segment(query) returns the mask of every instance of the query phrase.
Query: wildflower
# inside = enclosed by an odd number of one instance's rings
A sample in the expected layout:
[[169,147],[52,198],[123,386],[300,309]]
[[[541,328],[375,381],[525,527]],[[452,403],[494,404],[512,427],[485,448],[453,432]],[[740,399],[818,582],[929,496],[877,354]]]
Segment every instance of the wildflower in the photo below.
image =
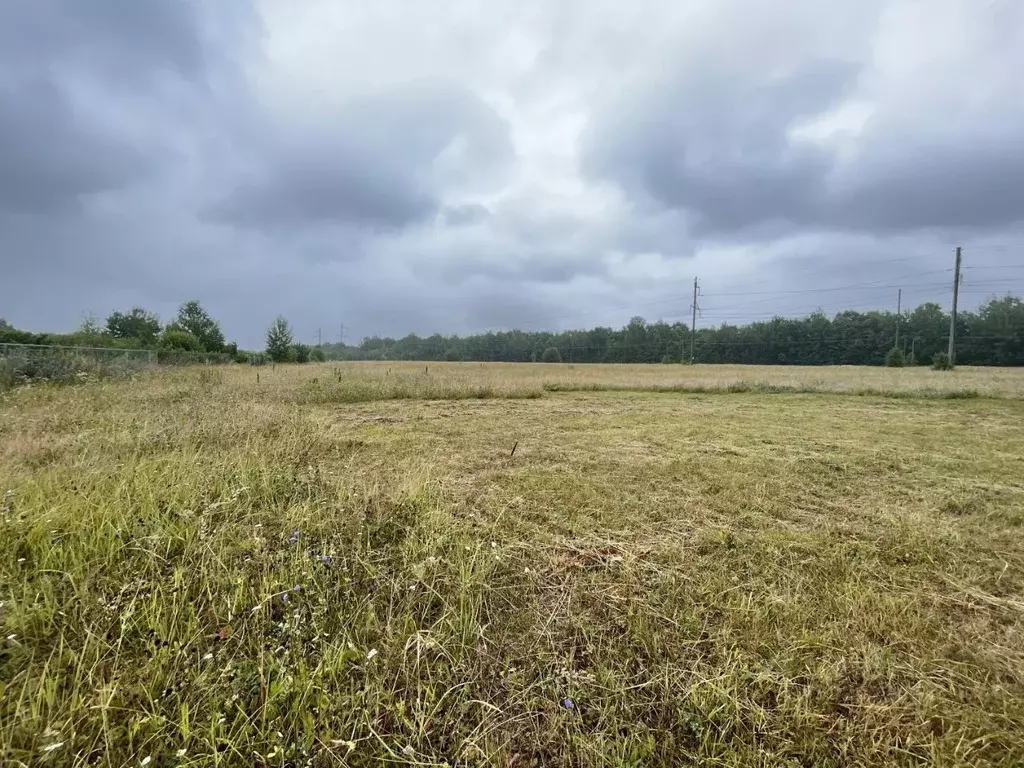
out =
[[12,634],[7,635],[7,640],[12,640],[16,639],[17,635],[14,633],[10,633]]
[[182,748],[176,751],[176,757],[183,757],[187,754],[187,750],[186,748]]
[[366,656],[367,660],[372,660],[377,654],[378,656],[378,649],[374,648],[367,652]]
[[212,652],[208,652],[208,653],[204,655],[203,660],[205,661],[212,660],[213,658],[213,654]]
[[51,744],[44,747],[42,749],[43,752],[51,752],[63,746],[64,742],[58,742]]
[[300,538],[301,534],[299,529],[295,529],[289,538],[289,544],[296,544]]
[[318,558],[319,562],[326,564],[329,563],[330,559],[328,556],[324,555],[320,555]]
[[496,543],[498,542],[492,541],[490,543],[492,549],[497,548],[498,544]]
[[297,592],[301,592],[302,590],[302,586],[300,585],[297,585],[293,586],[292,591]]
[[568,710],[575,710],[575,703],[572,698],[566,697],[562,702],[563,706]]
[[151,756],[147,756],[141,760],[141,766],[146,766],[152,761],[152,757]]
[[290,601],[290,596],[286,593],[281,596],[282,602],[287,603]]

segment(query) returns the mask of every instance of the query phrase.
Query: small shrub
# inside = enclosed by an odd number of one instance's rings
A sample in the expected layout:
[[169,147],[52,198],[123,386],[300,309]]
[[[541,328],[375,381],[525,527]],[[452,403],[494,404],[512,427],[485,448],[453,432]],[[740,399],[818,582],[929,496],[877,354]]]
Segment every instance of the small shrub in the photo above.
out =
[[933,370],[940,370],[944,371],[948,370],[952,370],[953,366],[947,353],[943,352],[939,352],[934,355],[931,366]]
[[203,348],[198,338],[192,334],[182,329],[172,326],[165,328],[160,340],[160,349],[177,350],[195,352],[202,351]]
[[548,347],[543,352],[541,358],[541,362],[546,363],[561,363],[562,361],[561,355],[558,349],[554,347]]
[[311,353],[311,348],[307,345],[298,343],[293,345],[289,358],[295,361],[294,362],[303,364],[309,362]]
[[902,351],[899,348],[895,347],[888,351],[885,360],[885,365],[888,367],[903,367],[906,363],[905,357]]
[[324,352],[321,348],[313,348],[310,353],[310,360],[314,362],[326,362],[326,356]]

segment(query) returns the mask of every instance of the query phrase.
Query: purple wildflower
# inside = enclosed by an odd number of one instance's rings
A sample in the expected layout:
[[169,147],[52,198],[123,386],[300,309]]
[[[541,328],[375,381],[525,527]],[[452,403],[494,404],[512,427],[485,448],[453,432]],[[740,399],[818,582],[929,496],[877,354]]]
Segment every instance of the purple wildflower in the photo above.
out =
[[286,593],[281,596],[282,602],[287,603],[290,601],[290,596]]
[[293,544],[297,543],[301,535],[300,530],[296,528],[292,533],[289,539],[289,544]]
[[330,560],[329,556],[323,555],[319,555],[318,559],[321,563],[326,564],[330,562]]
[[301,592],[302,590],[302,586],[300,585],[297,585],[293,586],[292,591],[297,592]]
[[575,710],[575,703],[572,698],[566,697],[562,702],[564,707],[569,710]]

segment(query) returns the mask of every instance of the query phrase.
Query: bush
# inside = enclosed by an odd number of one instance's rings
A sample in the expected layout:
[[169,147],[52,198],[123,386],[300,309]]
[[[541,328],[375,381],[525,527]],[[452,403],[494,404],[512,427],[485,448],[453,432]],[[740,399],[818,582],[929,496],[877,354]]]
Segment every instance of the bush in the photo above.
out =
[[953,366],[947,353],[943,352],[939,352],[934,355],[931,366],[933,370],[952,370]]
[[93,378],[112,378],[129,376],[144,368],[148,363],[148,357],[138,356],[126,356],[96,357],[86,352],[79,352],[72,350],[34,349],[0,354],[0,390],[33,382],[47,382],[65,384],[76,383]]
[[170,326],[164,330],[160,340],[160,348],[168,350],[176,350],[192,352],[198,352],[203,350],[202,346],[198,338],[192,334],[178,327]]
[[314,348],[310,353],[310,360],[314,362],[326,362],[326,356],[324,352],[321,348]]
[[554,347],[548,347],[543,352],[541,358],[541,362],[546,363],[561,363],[562,359],[559,350]]
[[898,348],[895,347],[890,349],[885,358],[885,365],[888,367],[903,367],[906,363],[905,357],[902,351]]
[[661,362],[664,364],[677,364],[681,362],[680,357],[669,354],[663,357]]
[[457,362],[461,360],[461,356],[456,348],[450,348],[446,350],[444,355],[444,359],[449,362]]
[[308,345],[299,343],[293,345],[290,356],[289,357],[297,363],[308,363],[310,359],[311,349]]

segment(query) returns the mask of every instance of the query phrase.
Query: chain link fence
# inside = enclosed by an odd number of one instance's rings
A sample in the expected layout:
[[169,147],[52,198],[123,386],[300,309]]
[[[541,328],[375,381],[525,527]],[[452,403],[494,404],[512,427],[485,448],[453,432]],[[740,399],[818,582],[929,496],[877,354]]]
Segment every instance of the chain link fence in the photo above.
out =
[[101,377],[117,377],[130,375],[158,362],[156,351],[150,350],[29,344],[0,343],[0,388],[9,388],[18,384],[36,381],[58,381],[67,382],[92,376]]

